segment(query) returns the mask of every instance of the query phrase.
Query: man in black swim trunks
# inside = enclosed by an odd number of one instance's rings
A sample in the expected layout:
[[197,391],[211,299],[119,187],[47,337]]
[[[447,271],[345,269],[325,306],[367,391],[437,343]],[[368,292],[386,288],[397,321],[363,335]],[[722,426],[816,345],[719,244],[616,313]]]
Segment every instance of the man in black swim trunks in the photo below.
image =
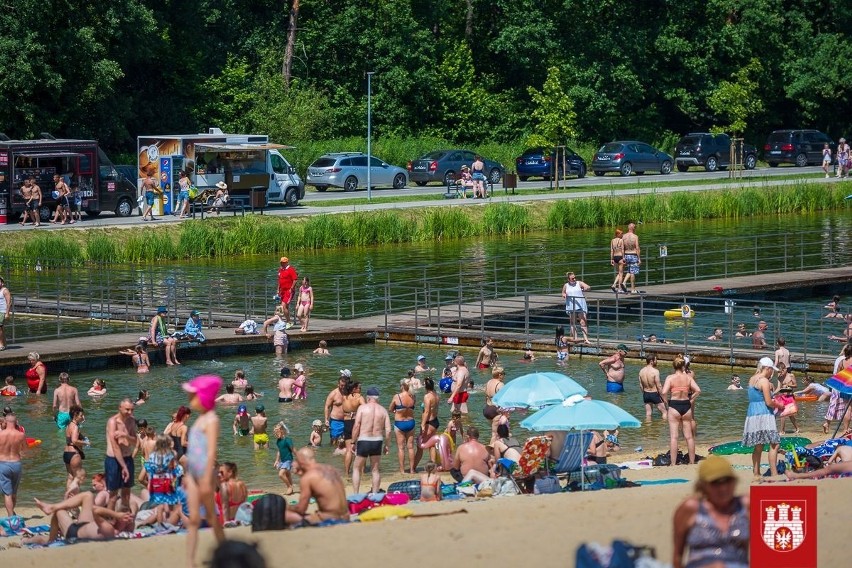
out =
[[650,422],[652,419],[652,412],[653,406],[656,406],[664,419],[667,414],[666,408],[660,393],[662,389],[659,370],[657,368],[657,359],[655,354],[648,354],[646,357],[646,365],[640,370],[639,374],[640,386],[642,390],[644,403],[646,412],[646,421]]
[[295,383],[295,378],[291,377],[291,370],[287,367],[283,367],[280,372],[281,377],[278,384],[279,391],[278,398],[278,403],[286,403],[293,402],[294,398],[293,391],[293,387]]
[[378,404],[379,391],[377,387],[370,387],[366,394],[366,403],[360,406],[356,412],[352,435],[356,442],[356,456],[353,465],[352,482],[354,492],[359,493],[361,476],[364,470],[367,458],[370,458],[372,479],[372,492],[376,493],[380,490],[381,476],[379,467],[382,453],[388,453],[391,429],[391,424],[388,412],[385,408]]
[[[94,494],[90,492],[82,492],[56,504],[45,503],[35,498],[36,506],[47,515],[51,515],[50,530],[48,535],[38,535],[23,539],[22,544],[34,544],[45,545],[57,540],[60,535],[70,544],[78,540],[103,540],[115,538],[116,534],[121,531],[134,530],[134,518],[131,512],[122,513],[94,505]],[[76,520],[72,517],[69,511],[79,509]]]

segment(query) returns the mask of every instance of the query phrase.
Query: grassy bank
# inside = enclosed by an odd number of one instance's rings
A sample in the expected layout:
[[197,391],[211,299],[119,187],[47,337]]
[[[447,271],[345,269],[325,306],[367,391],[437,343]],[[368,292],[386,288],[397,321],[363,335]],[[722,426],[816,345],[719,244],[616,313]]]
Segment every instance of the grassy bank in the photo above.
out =
[[0,252],[6,263],[62,258],[75,262],[138,262],[293,252],[299,250],[454,239],[483,235],[521,234],[534,231],[625,225],[629,221],[655,222],[723,218],[739,218],[757,215],[807,213],[848,208],[851,202],[845,200],[852,184],[842,183],[829,185],[803,183],[790,186],[732,189],[698,192],[682,192],[624,197],[601,196],[592,198],[529,203],[495,203],[480,207],[444,207],[361,212],[293,218],[251,215],[240,217],[186,221],[178,226],[145,227],[116,229],[65,230],[47,233],[20,232],[8,233],[0,246]]

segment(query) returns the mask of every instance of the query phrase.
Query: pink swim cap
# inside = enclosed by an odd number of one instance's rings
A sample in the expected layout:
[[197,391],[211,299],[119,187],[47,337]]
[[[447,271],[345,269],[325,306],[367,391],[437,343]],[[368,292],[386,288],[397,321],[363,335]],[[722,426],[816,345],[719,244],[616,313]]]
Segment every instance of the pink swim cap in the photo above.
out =
[[206,410],[212,410],[215,406],[215,400],[223,383],[223,378],[213,375],[201,375],[182,385],[183,389],[187,392],[196,394],[202,407]]

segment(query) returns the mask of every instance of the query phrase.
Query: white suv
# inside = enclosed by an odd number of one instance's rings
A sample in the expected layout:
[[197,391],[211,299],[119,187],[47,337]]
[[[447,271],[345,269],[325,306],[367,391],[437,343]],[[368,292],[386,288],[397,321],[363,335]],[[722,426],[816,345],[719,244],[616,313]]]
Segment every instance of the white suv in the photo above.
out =
[[[330,187],[339,187],[348,192],[354,191],[359,188],[365,188],[367,180],[367,155],[359,152],[347,152],[325,154],[316,160],[308,167],[306,184],[314,186],[319,192],[324,192]],[[383,186],[398,189],[404,188],[408,182],[408,176],[406,170],[386,163],[372,155],[370,159],[370,182],[373,187]]]

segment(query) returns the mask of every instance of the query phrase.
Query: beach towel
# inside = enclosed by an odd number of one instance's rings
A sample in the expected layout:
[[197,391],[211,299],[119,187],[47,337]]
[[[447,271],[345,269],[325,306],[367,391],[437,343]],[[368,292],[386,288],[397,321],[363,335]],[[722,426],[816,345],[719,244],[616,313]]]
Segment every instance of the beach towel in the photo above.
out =
[[5,536],[14,536],[20,534],[25,527],[25,522],[23,517],[16,515],[13,516],[0,518],[0,528],[3,532]]
[[537,436],[528,439],[525,443],[520,455],[518,462],[518,468],[520,476],[527,477],[533,475],[542,469],[546,469],[546,462],[550,449],[550,438],[543,436]]
[[645,480],[638,483],[642,486],[649,485],[662,485],[669,484],[688,483],[688,479],[675,478],[670,479],[650,480]]

